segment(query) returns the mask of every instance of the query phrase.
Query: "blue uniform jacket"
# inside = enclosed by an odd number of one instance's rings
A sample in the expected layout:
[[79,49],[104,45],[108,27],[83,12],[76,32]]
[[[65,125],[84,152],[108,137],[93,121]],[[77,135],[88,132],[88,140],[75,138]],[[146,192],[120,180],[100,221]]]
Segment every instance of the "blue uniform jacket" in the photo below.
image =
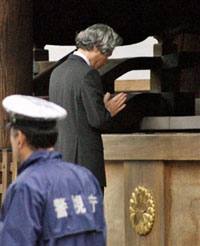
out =
[[102,194],[98,182],[88,169],[72,164],[63,162],[59,153],[55,151],[37,151],[26,160],[20,168],[18,177],[9,187],[5,199],[3,203],[0,221],[0,246],[103,246],[106,244],[105,225]]

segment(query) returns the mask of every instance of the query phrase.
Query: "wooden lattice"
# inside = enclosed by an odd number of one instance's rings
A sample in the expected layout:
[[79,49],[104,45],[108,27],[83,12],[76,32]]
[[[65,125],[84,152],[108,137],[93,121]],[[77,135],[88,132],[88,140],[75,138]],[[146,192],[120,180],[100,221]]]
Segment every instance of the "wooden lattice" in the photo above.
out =
[[9,150],[2,150],[0,154],[0,202],[1,204],[4,198],[8,187],[11,183],[13,181],[16,179],[17,175],[18,164],[17,161],[13,160],[12,156],[12,152]]

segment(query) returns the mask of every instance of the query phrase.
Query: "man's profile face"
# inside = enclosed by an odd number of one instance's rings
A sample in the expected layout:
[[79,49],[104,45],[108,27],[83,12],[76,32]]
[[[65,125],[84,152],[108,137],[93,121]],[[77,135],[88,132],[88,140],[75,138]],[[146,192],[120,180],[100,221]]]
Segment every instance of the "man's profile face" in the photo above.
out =
[[96,65],[97,67],[95,68],[99,68],[105,65],[106,65],[106,64],[108,60],[108,56],[107,55],[103,54],[100,52],[99,51],[98,58]]
[[94,58],[92,63],[94,64],[91,64],[93,68],[97,69],[105,65],[107,62],[109,56],[105,54],[102,54],[96,47],[94,50],[95,54]]

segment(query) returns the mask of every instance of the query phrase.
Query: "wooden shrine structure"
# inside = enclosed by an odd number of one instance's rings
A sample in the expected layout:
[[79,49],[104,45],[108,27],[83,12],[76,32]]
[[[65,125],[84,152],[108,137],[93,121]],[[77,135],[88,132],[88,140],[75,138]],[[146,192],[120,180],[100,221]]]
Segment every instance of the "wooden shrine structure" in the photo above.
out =
[[[200,121],[199,117],[200,77],[200,7],[197,1],[168,0],[164,2],[143,0],[139,2],[134,0],[130,1],[84,1],[84,5],[79,1],[52,0],[48,1],[42,0],[0,0],[0,102],[5,97],[12,94],[24,94],[37,96],[48,97],[48,91],[49,77],[54,67],[63,62],[66,57],[55,63],[48,63],[48,53],[44,48],[45,44],[73,45],[75,33],[94,23],[104,23],[110,25],[123,37],[125,45],[139,42],[150,36],[155,36],[159,42],[154,47],[154,57],[136,57],[110,60],[107,66],[99,70],[105,91],[113,93],[117,91],[127,91],[131,96],[135,93],[145,94],[159,94],[167,101],[172,109],[170,113],[158,114],[151,113],[145,117],[139,118],[139,127],[123,131],[124,124],[115,132],[103,135],[107,178],[107,187],[105,193],[105,210],[108,232],[108,246],[142,246],[180,246],[185,245],[195,246],[200,244],[200,218],[199,214],[200,198]],[[8,134],[5,130],[7,116],[0,103],[0,199],[2,200],[11,181],[17,177],[17,162],[12,157]],[[114,82],[119,76],[131,70],[151,70],[151,81],[137,81],[137,92],[132,81]],[[135,116],[134,108],[130,107],[130,111],[122,121],[131,123]],[[48,68],[41,71],[42,62],[48,64]],[[33,64],[39,68],[33,71]],[[137,107],[140,111],[141,104],[137,103]]]

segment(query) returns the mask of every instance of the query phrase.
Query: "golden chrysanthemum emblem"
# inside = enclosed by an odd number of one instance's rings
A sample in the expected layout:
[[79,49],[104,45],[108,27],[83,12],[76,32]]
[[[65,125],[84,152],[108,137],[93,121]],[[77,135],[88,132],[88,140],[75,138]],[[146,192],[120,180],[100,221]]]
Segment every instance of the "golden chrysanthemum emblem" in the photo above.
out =
[[132,225],[136,232],[142,235],[146,234],[152,229],[155,217],[155,205],[152,194],[151,193],[148,189],[143,186],[138,186],[134,191],[131,196],[130,203],[130,217]]

